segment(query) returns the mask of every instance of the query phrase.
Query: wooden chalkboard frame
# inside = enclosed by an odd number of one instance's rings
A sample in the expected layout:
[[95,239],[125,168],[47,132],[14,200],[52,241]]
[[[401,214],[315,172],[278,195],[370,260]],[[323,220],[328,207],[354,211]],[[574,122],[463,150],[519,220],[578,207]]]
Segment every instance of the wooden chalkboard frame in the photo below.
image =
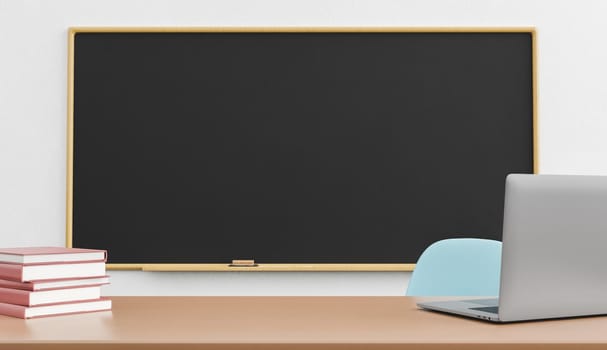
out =
[[[315,32],[354,33],[464,33],[530,33],[532,43],[532,68],[533,120],[533,173],[538,173],[539,169],[538,154],[538,117],[537,94],[537,36],[535,27],[70,27],[68,33],[68,94],[67,153],[67,168],[66,229],[66,247],[73,247],[73,168],[74,146],[74,66],[75,38],[77,33],[188,33],[227,32],[240,33],[244,32],[261,33]],[[290,264],[257,264],[253,266],[224,264],[137,264],[109,263],[106,268],[113,270],[175,271],[411,271],[416,267],[414,263],[400,264],[389,264],[385,263],[371,264],[320,264],[316,263]]]

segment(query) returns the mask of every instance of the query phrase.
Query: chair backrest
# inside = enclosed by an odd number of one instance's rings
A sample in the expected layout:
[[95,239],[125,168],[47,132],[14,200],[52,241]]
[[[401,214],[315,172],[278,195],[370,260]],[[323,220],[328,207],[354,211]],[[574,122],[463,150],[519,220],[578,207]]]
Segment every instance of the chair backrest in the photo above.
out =
[[410,279],[406,294],[412,296],[498,296],[499,289],[502,243],[494,240],[467,238],[444,239],[432,244],[423,252],[418,261]]

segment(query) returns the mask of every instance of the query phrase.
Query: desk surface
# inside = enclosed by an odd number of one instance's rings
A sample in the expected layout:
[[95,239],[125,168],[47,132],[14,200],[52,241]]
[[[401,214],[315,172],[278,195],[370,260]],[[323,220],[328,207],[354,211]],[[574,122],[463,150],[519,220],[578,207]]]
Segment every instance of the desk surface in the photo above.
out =
[[124,349],[192,349],[196,348],[213,349],[360,349],[365,348],[394,349],[485,349],[489,347],[525,349],[532,348],[553,349],[607,349],[607,317],[594,317],[497,325],[475,320],[445,315],[417,309],[415,303],[422,299],[410,297],[113,297],[113,311],[25,320],[0,316],[0,347],[59,349],[83,348]]

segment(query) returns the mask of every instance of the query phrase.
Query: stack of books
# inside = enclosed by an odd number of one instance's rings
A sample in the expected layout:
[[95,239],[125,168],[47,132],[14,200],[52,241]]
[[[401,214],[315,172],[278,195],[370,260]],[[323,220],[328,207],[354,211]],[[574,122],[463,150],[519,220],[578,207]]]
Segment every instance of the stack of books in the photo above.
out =
[[0,315],[4,315],[22,318],[28,318],[108,310],[111,310],[111,300],[101,297],[101,285],[108,284],[110,279],[105,270],[106,252],[102,250],[54,247],[26,247],[24,248],[0,248]]

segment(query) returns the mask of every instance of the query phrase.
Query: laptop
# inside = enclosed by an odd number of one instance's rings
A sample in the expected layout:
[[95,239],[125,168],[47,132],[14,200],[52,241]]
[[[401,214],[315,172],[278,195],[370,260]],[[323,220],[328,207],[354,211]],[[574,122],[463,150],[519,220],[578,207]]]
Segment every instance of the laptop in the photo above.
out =
[[508,322],[543,319],[607,314],[607,176],[510,174],[506,179],[504,211],[502,255],[499,297],[488,299],[482,298],[418,303],[419,308],[460,315],[495,322]]

